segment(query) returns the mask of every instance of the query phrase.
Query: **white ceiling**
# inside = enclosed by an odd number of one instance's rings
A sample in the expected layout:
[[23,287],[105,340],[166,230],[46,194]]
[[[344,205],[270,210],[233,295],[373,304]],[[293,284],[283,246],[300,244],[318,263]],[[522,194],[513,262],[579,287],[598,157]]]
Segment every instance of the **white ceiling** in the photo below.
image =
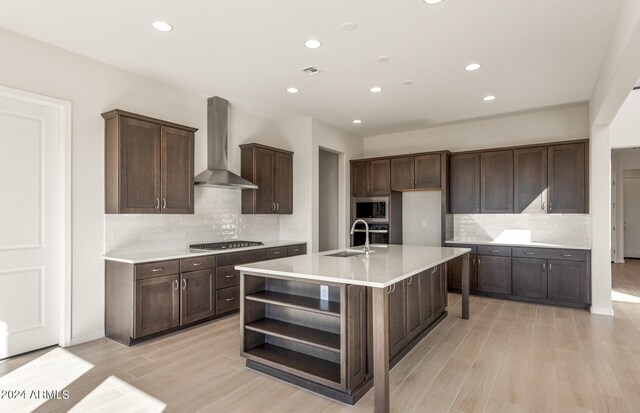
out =
[[[64,48],[139,74],[201,94],[225,96],[236,107],[278,121],[309,115],[342,129],[363,136],[427,127],[432,125],[589,100],[620,5],[620,0],[448,0],[430,7],[421,0],[212,0],[186,1],[164,0],[143,1],[123,0],[96,1],[80,0],[0,0],[0,27]],[[176,28],[172,33],[160,33],[149,26],[153,20],[166,20]],[[309,38],[321,39],[323,46],[315,50],[306,49],[303,44]],[[299,70],[312,64],[322,71],[311,78]],[[466,73],[464,66],[472,62],[482,63],[481,70]],[[357,22],[358,29],[349,33],[340,27],[347,21]],[[289,85],[301,89],[297,96],[284,92]],[[375,84],[385,89],[375,96],[368,91]],[[378,63],[375,59],[383,54],[392,58],[389,63]],[[488,104],[481,99],[488,93],[498,97]],[[414,86],[402,86],[404,80],[415,80]],[[352,125],[352,119],[363,119],[362,125]]]

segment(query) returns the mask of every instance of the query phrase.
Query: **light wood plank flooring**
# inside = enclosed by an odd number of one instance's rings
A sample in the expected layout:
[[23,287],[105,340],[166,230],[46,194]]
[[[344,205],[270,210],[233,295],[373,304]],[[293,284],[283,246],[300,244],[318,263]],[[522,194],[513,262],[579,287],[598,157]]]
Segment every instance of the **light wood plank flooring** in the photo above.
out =
[[[449,316],[402,361],[390,373],[392,412],[640,412],[640,261],[631,261],[626,264],[613,266],[614,302],[615,318],[593,315],[584,311],[475,297],[471,297],[471,320],[460,320],[460,296],[449,295]],[[355,406],[347,406],[247,369],[239,355],[238,318],[234,316],[129,348],[106,339],[98,340],[66,349],[51,348],[0,361],[0,389],[35,386],[70,390],[70,399],[11,405],[0,399],[0,411],[34,411],[39,412],[86,411],[247,412],[372,412],[372,391]]]

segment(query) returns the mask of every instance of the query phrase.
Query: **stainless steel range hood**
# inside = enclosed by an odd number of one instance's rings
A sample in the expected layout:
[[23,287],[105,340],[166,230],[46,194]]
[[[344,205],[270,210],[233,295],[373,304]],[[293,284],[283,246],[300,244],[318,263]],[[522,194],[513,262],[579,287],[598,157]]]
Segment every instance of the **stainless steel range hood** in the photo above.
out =
[[235,189],[257,189],[258,187],[249,181],[227,170],[228,148],[228,101],[219,97],[212,97],[208,99],[207,118],[207,159],[208,169],[197,175],[194,179],[195,186]]

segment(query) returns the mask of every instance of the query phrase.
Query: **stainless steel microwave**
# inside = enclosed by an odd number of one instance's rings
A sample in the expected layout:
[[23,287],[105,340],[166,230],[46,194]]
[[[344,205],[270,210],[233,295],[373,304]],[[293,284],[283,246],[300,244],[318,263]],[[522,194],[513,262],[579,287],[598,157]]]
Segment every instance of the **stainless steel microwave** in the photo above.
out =
[[371,223],[389,223],[389,197],[361,197],[359,198],[353,198],[352,212],[354,213],[353,219],[361,219]]

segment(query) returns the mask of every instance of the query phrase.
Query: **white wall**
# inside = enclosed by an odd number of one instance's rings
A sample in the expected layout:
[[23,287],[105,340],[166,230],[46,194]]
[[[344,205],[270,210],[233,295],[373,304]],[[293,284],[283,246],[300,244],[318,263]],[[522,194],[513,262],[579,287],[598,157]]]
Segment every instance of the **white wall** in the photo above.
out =
[[402,243],[406,245],[414,245],[437,246],[441,246],[441,191],[419,191],[415,192],[402,192]]
[[611,124],[620,108],[640,76],[640,54],[636,52],[640,47],[640,2],[633,0],[624,0],[621,7],[618,18],[609,42],[589,104],[591,145],[590,160],[590,198],[592,218],[592,304],[591,311],[595,313],[613,315],[611,296],[611,169]]
[[350,245],[348,231],[350,227],[350,173],[349,160],[362,157],[363,147],[363,139],[349,134],[315,119],[312,119],[312,151],[311,155],[312,175],[311,187],[312,223],[312,231],[313,236],[312,251],[318,251],[319,217],[319,149],[322,148],[339,154],[339,167],[338,171],[339,181],[339,191],[338,204],[339,212],[339,233],[343,236],[339,236],[339,247],[344,248]]
[[612,148],[628,148],[640,146],[640,89],[630,92],[611,124],[611,144]]
[[323,251],[335,249],[339,248],[339,202],[338,198],[339,192],[339,155],[333,152],[320,149],[319,154],[319,238],[318,250]]
[[460,151],[505,146],[588,138],[588,105],[579,105],[511,115],[399,133],[365,137],[364,142],[364,156],[368,157],[441,150]]

